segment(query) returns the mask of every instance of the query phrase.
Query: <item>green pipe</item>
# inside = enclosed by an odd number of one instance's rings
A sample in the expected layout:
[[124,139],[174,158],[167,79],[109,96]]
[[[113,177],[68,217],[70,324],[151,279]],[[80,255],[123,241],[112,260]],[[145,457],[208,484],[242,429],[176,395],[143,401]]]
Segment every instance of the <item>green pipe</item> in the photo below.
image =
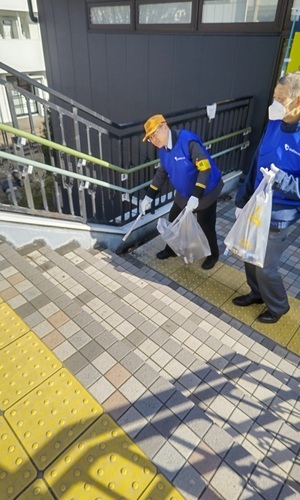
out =
[[[114,170],[120,173],[130,174],[152,165],[156,164],[160,160],[156,159],[138,166],[127,169],[120,167],[100,159],[78,151],[68,147],[56,143],[47,139],[21,130],[2,123],[0,123],[0,129],[9,133],[23,137],[30,141],[39,143],[43,145],[78,158],[84,159],[89,162]],[[249,127],[223,136],[219,138],[213,139],[204,143],[206,146],[229,138],[242,133],[248,133],[251,131],[251,127]],[[127,190],[123,190],[124,193]]]
[[55,167],[29,159],[22,157],[17,156],[12,154],[0,151],[0,157],[2,157],[13,162],[21,164],[33,166],[40,169],[52,172],[57,174],[62,175],[84,181],[84,182],[88,182],[121,192],[131,194],[149,185],[150,185],[151,181],[142,184],[131,189],[123,188],[97,179],[72,172],[56,167]]

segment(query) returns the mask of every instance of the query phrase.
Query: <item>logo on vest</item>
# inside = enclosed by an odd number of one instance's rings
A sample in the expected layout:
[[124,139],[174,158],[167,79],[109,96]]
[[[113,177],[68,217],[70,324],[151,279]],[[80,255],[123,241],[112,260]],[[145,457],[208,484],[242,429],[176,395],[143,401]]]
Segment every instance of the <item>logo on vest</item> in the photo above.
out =
[[177,161],[184,160],[187,158],[183,157],[179,157],[175,156],[174,159]]
[[300,152],[299,152],[292,148],[287,144],[285,144],[285,150],[295,154],[299,156],[300,156]]

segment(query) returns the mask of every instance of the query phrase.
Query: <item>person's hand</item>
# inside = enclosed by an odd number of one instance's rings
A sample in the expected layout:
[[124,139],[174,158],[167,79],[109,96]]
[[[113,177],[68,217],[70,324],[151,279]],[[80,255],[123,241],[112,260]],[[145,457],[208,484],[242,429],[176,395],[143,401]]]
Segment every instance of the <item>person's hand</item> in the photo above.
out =
[[150,209],[153,199],[146,195],[142,201],[141,202],[140,211],[141,211],[144,216],[145,214],[145,212],[149,209]]
[[265,168],[261,167],[260,170],[262,173],[265,180],[269,183],[273,184],[275,180],[276,174],[278,173],[279,169],[273,164],[272,163],[270,169]]
[[192,211],[196,209],[198,207],[199,203],[199,199],[197,197],[193,196],[191,196],[188,201],[186,207],[186,211]]
[[237,220],[240,215],[243,209],[238,207],[236,207],[235,212],[235,216]]

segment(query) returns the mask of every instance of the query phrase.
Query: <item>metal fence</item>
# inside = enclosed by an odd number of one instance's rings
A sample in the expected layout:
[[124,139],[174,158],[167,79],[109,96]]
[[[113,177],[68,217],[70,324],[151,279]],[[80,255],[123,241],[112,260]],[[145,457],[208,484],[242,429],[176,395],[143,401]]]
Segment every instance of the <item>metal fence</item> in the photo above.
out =
[[[88,222],[121,225],[130,221],[136,216],[140,199],[144,196],[146,187],[152,179],[157,163],[156,150],[151,144],[142,142],[143,132],[143,122],[124,124],[116,124],[61,94],[0,63],[1,68],[20,77],[31,85],[32,92],[16,86],[2,79],[0,83],[5,89],[12,119],[13,129],[2,128],[2,151],[43,163],[69,173],[67,175],[46,171],[37,166],[24,172],[24,164],[18,167],[18,161],[3,159],[0,167],[2,178],[7,178],[11,193],[18,192],[18,196],[0,200],[0,206],[10,204],[14,210],[39,210],[79,217]],[[206,106],[164,115],[170,127],[188,129],[200,135],[217,163],[223,175],[242,168],[244,150],[250,143],[244,136],[250,132],[249,122],[252,97],[247,97],[225,100],[217,103],[216,118],[210,121],[207,116]],[[29,133],[21,131],[20,119],[15,112],[14,97],[19,93],[27,104]],[[167,182],[156,201],[156,206],[161,206],[172,200],[174,194],[171,186]],[[31,109],[38,109],[42,116],[43,141],[39,135],[41,131],[36,130],[35,121]],[[20,186],[14,186],[16,176],[20,178]],[[78,173],[81,177],[75,178]]]

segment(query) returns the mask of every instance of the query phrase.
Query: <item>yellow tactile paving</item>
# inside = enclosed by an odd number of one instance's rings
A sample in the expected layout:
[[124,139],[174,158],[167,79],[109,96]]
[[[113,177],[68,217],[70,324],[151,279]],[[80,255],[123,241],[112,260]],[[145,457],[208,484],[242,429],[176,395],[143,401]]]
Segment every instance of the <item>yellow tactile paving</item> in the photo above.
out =
[[61,366],[60,362],[34,333],[30,331],[24,335],[0,350],[0,409],[4,410],[8,408],[48,377],[57,371]]
[[48,488],[47,484],[41,479],[37,479],[34,483],[29,486],[18,498],[18,500],[52,500],[56,498],[51,494],[51,493]]
[[172,487],[172,485],[159,473],[154,479],[147,489],[142,495],[139,500],[184,500],[184,497],[181,496],[176,489]]
[[170,273],[170,277],[175,281],[186,288],[189,288],[189,290],[195,290],[206,278],[203,277],[192,268],[190,266],[186,265],[186,266],[180,268],[174,272]]
[[[205,300],[247,325],[299,355],[300,353],[300,301],[293,297],[289,297],[291,308],[288,314],[283,316],[278,323],[268,325],[258,322],[256,318],[265,309],[264,305],[254,305],[247,307],[236,307],[232,302],[233,297],[249,293],[249,288],[245,279],[245,273],[234,268],[219,261],[212,270],[204,271],[201,268],[202,260],[188,266],[175,264],[171,262],[181,262],[178,258],[161,261],[152,257],[152,260],[147,259],[147,264],[154,269],[161,272]],[[143,255],[139,250],[137,257],[144,262]],[[149,255],[151,241],[147,247],[147,255]]]
[[[250,325],[257,330],[273,340],[283,346],[288,346],[297,330],[299,328],[300,320],[300,314],[299,301],[293,297],[289,297],[290,310],[287,314],[282,316],[280,320],[276,324],[269,325],[261,323],[256,320]],[[297,337],[289,347],[293,347],[293,352],[297,345]]]
[[213,268],[209,270],[203,270],[202,267],[201,267],[205,259],[202,259],[192,264],[192,266],[195,270],[201,274],[206,278],[212,277],[222,266],[222,264],[221,262],[217,262]]
[[132,500],[138,499],[145,489],[151,482],[156,473],[156,469],[139,449],[115,423],[108,415],[104,414],[61,456],[45,471],[45,479],[56,495],[61,500],[73,498],[84,500],[96,499],[109,500],[113,499]]
[[289,349],[295,353],[300,356],[300,326],[297,331],[295,333],[290,341],[287,346],[288,348]]
[[239,290],[246,282],[245,275],[236,269],[232,268],[229,270],[227,266],[221,266],[213,275],[213,279],[234,290],[235,291]]
[[26,333],[0,349],[0,396],[1,408],[4,412],[0,417],[0,499],[36,500],[84,500],[138,499],[147,491],[146,498],[158,500],[179,500],[183,498],[164,476],[157,474],[156,468],[144,454],[114,421],[103,410],[101,406],[67,369],[63,368],[59,361],[35,334],[20,320],[0,297],[0,304],[6,306],[5,311],[9,311],[7,322],[7,328],[15,333],[20,333],[19,324],[26,328]]
[[184,268],[185,265],[182,260],[176,257],[173,257],[166,260],[160,260],[156,258],[156,259],[151,260],[149,264],[152,268],[161,273],[167,275],[180,269]]
[[249,326],[251,326],[257,317],[265,308],[265,304],[254,304],[248,307],[240,307],[236,306],[232,303],[232,299],[237,296],[245,294],[249,292],[249,288],[244,291],[240,291],[229,298],[222,306],[222,310],[227,313],[236,318],[243,323]]
[[29,457],[25,452],[23,448],[13,432],[5,420],[3,416],[0,416],[0,496],[1,500],[13,499],[36,478],[37,472]]
[[198,295],[202,298],[215,306],[220,307],[225,303],[227,299],[233,295],[233,290],[230,288],[217,281],[212,278],[210,278],[205,281],[198,287],[193,292]]
[[54,460],[81,434],[103,413],[103,409],[97,402],[66,369],[62,369],[57,373],[53,375],[15,404],[3,414],[38,468],[43,470]]
[[21,320],[7,304],[1,300],[0,305],[0,349],[15,340],[21,336],[25,333],[29,331],[29,327]]

